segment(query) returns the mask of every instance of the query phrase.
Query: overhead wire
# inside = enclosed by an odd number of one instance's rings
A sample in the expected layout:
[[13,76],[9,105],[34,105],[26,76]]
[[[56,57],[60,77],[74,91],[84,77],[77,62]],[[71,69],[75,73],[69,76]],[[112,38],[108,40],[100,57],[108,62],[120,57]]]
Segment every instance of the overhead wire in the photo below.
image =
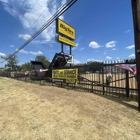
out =
[[[33,27],[33,26],[38,20],[46,10],[48,8],[46,7],[38,17],[33,23],[30,27],[30,28]],[[50,1],[52,2],[54,0]]]
[[[53,0],[51,0],[47,6],[35,20],[34,23],[27,29],[31,29],[36,22],[38,21],[41,16],[45,11],[47,8],[48,7],[49,7]],[[39,0],[36,0],[30,11],[31,13],[33,9],[34,8],[38,1]],[[25,1],[25,0],[24,1],[21,8],[20,9],[18,13],[20,13],[21,10],[24,5]],[[14,46],[15,46],[19,43],[20,39],[18,39]],[[14,28],[13,26],[15,22],[13,22],[12,26],[13,28],[11,29],[15,29]],[[26,18],[24,16],[25,20],[27,18],[28,14],[27,14]],[[11,32],[13,31],[11,30],[10,30]],[[15,25],[16,25],[16,24],[15,23]],[[18,28],[19,30],[19,27]],[[17,29],[17,28],[16,27],[16,29]],[[10,34],[9,33],[9,35],[10,35]],[[5,42],[6,42],[6,41],[5,40]]]
[[7,56],[6,60],[10,58],[20,51],[22,49],[28,44],[36,37],[43,31],[56,19],[61,15],[69,8],[78,0],[68,0],[65,4],[61,6],[57,12],[45,23],[42,27],[29,38],[21,47],[8,57]]
[[[10,33],[8,35],[8,39],[10,34],[14,28],[13,25],[17,26],[16,25],[15,23],[14,25],[15,21],[14,21],[11,25],[10,27],[13,27],[11,31],[10,29]],[[31,13],[36,4],[38,0],[36,0],[33,6],[30,11]],[[19,14],[23,6],[24,6],[25,0],[24,0],[22,6],[21,5],[19,12],[18,10],[18,14]],[[39,16],[39,17],[38,16],[34,23],[37,22],[37,21],[39,18],[43,13],[45,10],[43,10],[43,11]],[[19,38],[15,44],[16,46],[19,42]],[[28,28],[32,28],[33,25],[32,25]],[[2,63],[4,62],[6,61],[2,61]],[[6,42],[5,40],[4,42]],[[4,46],[3,44],[2,46]],[[46,8],[45,7],[45,9],[46,9]],[[24,16],[24,18],[25,18],[25,17]],[[16,29],[17,29],[17,28],[16,27]],[[7,39],[7,38],[6,37],[6,39]]]
[[[47,8],[45,8],[41,14],[35,19],[35,21],[28,29],[31,29],[34,23],[35,25],[35,22],[37,22],[37,21],[45,10]],[[30,11],[30,13],[31,13],[38,1],[39,0],[36,0]],[[15,44],[15,46],[19,43],[20,39],[19,38]],[[25,20],[26,20],[29,14],[28,12],[25,19],[25,17],[24,16]],[[18,27],[18,29],[19,29],[19,28]]]
[[[31,29],[33,26],[39,19],[46,10],[48,6],[49,8],[50,4],[54,1],[52,0],[50,0],[49,4],[47,6],[41,13],[35,20],[33,23],[28,29]],[[29,11],[31,12],[37,3],[38,0],[36,0],[36,1],[33,6],[31,10]],[[19,43],[20,39],[18,39],[15,45],[15,46]],[[23,17],[26,19],[27,19],[28,13],[26,17],[27,18]]]
[[[31,13],[33,9],[34,8],[38,1],[39,0],[36,0],[30,11]],[[20,39],[17,39],[17,41],[14,46],[15,46],[19,43]],[[18,25],[18,28],[15,29],[19,30],[20,27]],[[19,13],[20,13],[20,12],[19,11]],[[28,17],[28,14],[27,15]],[[24,16],[24,18],[25,18],[25,17]],[[31,27],[30,26],[30,28],[31,28]]]

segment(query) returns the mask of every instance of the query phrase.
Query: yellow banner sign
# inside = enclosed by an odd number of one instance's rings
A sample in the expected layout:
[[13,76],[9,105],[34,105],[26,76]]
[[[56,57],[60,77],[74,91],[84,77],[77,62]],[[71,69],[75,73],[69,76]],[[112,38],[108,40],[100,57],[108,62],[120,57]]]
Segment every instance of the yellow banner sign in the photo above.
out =
[[62,69],[56,70],[52,70],[52,78],[57,79],[75,79],[75,81],[78,77],[78,69],[77,68],[75,69]]
[[66,79],[66,83],[73,83],[77,84],[77,79]]
[[56,33],[65,35],[66,36],[74,40],[75,38],[75,29],[63,21],[58,18],[56,21]]
[[60,42],[64,43],[64,44],[72,46],[76,46],[76,43],[68,39],[61,36],[58,36],[57,41]]

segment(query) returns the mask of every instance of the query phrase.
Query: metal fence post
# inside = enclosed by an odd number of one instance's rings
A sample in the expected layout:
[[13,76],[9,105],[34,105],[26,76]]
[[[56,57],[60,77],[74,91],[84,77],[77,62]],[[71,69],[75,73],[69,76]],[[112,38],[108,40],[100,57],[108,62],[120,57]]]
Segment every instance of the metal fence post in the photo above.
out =
[[92,65],[92,84],[91,87],[92,85],[91,91],[93,94],[93,62]]
[[102,84],[103,96],[105,92],[104,87],[104,63],[102,61]]
[[[127,70],[125,71],[126,77],[126,97],[129,98],[129,74]],[[125,63],[128,64],[128,60],[127,59]]]

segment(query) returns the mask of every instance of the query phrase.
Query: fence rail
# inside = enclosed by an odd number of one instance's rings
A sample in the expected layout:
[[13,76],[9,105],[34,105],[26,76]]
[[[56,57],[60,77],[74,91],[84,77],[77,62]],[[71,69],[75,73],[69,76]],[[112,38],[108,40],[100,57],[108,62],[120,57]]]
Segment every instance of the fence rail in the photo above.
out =
[[[74,66],[69,67],[65,67],[65,69],[68,68],[78,68],[78,84],[73,84],[63,83],[62,80],[54,80],[48,77],[32,77],[32,79],[29,75],[27,76],[23,73],[19,73],[19,75],[16,71],[15,75],[14,75],[9,72],[2,72],[1,71],[0,76],[10,77],[19,80],[23,80],[21,81],[36,83],[45,85],[60,86],[66,88],[71,88],[75,90],[78,90],[86,92],[91,92],[91,93],[107,95],[116,97],[121,98],[127,98],[136,101],[138,100],[138,93],[137,82],[136,78],[133,74],[128,71],[120,69],[114,66],[116,64],[114,63],[109,64],[103,63],[93,63],[93,64],[85,66],[78,66],[74,67]],[[108,79],[107,79],[110,75],[110,79],[111,78],[109,82],[108,83]],[[126,63],[121,63],[124,64]]]

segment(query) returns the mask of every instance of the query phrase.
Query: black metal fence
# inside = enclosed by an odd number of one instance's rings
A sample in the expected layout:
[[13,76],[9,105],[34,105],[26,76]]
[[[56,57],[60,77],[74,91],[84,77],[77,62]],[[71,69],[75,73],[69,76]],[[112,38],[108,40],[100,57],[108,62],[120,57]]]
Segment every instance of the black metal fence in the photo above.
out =
[[[107,95],[122,98],[127,98],[136,101],[138,100],[138,93],[137,82],[136,78],[133,74],[128,71],[115,67],[115,64],[117,63],[101,63],[98,62],[94,63],[89,64],[91,65],[77,66],[72,66],[69,68],[78,68],[78,84],[63,83],[63,81],[61,80],[55,80],[55,81],[50,77],[40,78],[42,77],[37,77],[31,78],[29,74],[25,76],[25,72],[2,72],[1,71],[0,76],[4,76],[13,78],[19,80],[23,80],[21,81],[36,83],[44,85],[60,86],[66,88],[70,88],[74,90],[77,90],[87,92],[91,92],[91,93]],[[61,69],[65,69],[70,67],[65,67]],[[124,63],[120,63],[122,64],[126,64],[126,62]]]
[[[90,65],[76,67],[77,69],[78,67],[78,84],[76,85],[71,85],[73,84],[65,85],[64,83],[64,86],[71,86],[73,89],[83,91],[91,92],[91,93],[107,95],[122,98],[126,98],[131,99],[137,101],[138,99],[138,93],[137,82],[136,78],[133,73],[130,72],[116,67],[114,66],[119,63],[94,63]],[[126,61],[118,64],[124,64],[129,63]],[[71,67],[74,69],[75,67]],[[130,63],[133,64],[135,63]]]

